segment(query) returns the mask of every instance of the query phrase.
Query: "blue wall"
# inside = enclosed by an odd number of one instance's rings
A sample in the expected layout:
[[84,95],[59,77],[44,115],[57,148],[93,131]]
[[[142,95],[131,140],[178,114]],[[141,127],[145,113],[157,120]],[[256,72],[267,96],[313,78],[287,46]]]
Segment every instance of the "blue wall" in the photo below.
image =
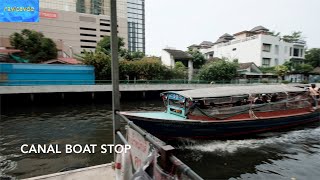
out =
[[38,64],[0,63],[0,85],[22,85],[20,86],[27,85],[82,85],[86,84],[87,85],[94,84],[95,82],[94,67],[85,65],[71,65],[49,64]]

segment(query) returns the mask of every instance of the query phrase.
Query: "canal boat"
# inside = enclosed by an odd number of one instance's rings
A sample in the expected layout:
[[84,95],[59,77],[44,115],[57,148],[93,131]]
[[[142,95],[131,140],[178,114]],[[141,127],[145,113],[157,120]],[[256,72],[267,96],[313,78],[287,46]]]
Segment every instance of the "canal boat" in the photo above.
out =
[[271,131],[298,126],[309,123],[320,121],[320,109],[318,105],[319,101],[311,97],[306,89],[284,85],[259,85],[257,86],[242,86],[218,87],[180,91],[170,91],[161,93],[165,108],[163,112],[120,112],[125,116],[139,126],[145,129],[150,133],[160,137],[179,138],[177,137],[197,138],[216,139],[234,137]]

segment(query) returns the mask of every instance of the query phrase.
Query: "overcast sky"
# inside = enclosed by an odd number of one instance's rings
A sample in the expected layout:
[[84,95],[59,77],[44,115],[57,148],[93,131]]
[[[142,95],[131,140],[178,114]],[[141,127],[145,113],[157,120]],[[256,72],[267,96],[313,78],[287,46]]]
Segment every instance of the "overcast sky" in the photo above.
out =
[[302,31],[304,36],[307,41],[308,48],[316,47],[320,47],[320,0],[224,0],[145,0],[146,20],[146,54],[151,55],[160,55],[162,49],[168,46],[183,50],[186,50],[189,45],[194,44],[198,44],[205,40],[214,41],[220,36],[225,33],[233,34],[245,30],[249,30],[258,25],[261,25],[282,34],[289,34],[294,31]]

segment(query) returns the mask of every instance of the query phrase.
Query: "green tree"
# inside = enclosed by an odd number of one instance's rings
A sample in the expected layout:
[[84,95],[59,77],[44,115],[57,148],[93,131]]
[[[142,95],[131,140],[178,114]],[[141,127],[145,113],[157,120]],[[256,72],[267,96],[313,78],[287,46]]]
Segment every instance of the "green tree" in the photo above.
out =
[[144,53],[139,51],[135,52],[131,52],[126,50],[123,56],[124,59],[129,60],[139,60],[145,57],[145,54]]
[[284,80],[284,76],[288,74],[290,72],[287,66],[283,65],[278,65],[277,67],[276,65],[274,69],[276,74],[283,80]]
[[[97,44],[97,51],[104,51],[105,53],[110,55],[111,53],[111,40],[110,36],[104,36]],[[124,48],[125,42],[124,44],[124,39],[120,37],[118,39],[118,48],[119,54],[122,58],[125,55],[126,51]]]
[[305,62],[315,68],[316,67],[320,67],[320,48],[313,48],[307,51],[306,52],[305,58],[306,60]]
[[83,64],[91,65],[95,67],[95,75],[97,80],[110,80],[111,78],[111,57],[109,54],[105,54],[107,53],[101,51],[91,52],[84,51],[84,55],[81,58],[81,60],[85,63]]
[[183,63],[178,61],[179,62],[176,62],[174,67],[173,70],[173,75],[175,79],[182,79],[186,78],[187,73],[187,69]]
[[15,48],[23,51],[23,55],[22,57],[29,60],[29,61],[33,63],[37,63],[48,60],[53,59],[57,57],[57,49],[56,45],[50,38],[46,38],[42,33],[34,31],[34,30],[23,29],[20,33],[14,32],[10,37],[10,41],[11,45]]
[[302,37],[302,32],[300,31],[295,31],[290,35],[285,35],[281,38],[286,42],[292,42],[300,40]]
[[226,61],[227,60],[222,60],[220,61],[214,61],[210,63],[209,63],[201,68],[199,74],[199,79],[202,80],[212,81],[215,80],[230,80],[236,77],[237,75],[237,73],[238,63]]
[[295,71],[296,72],[301,74],[308,75],[314,68],[309,64],[300,64],[296,66]]
[[204,63],[205,65],[206,60],[204,56],[201,52],[197,50],[193,50],[189,49],[188,52],[188,53],[192,55],[193,59],[193,67],[196,69],[202,68],[201,67]]

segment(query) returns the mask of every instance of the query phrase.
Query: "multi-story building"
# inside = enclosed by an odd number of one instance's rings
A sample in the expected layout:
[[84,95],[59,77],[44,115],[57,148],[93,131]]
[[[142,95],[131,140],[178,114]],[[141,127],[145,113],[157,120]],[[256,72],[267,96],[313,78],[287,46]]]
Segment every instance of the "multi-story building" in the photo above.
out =
[[[30,29],[42,32],[45,36],[54,40],[59,51],[59,55],[65,57],[69,57],[74,54],[78,54],[84,51],[94,51],[98,42],[105,36],[111,36],[110,7],[110,0],[44,0],[40,0],[40,22],[32,23],[0,23],[0,48],[10,48],[9,36],[15,32],[19,32],[23,29]],[[137,42],[135,47],[140,47],[144,52],[144,2],[143,5],[143,14],[143,21],[137,21],[137,33],[143,31],[143,36],[139,36],[135,39],[133,38],[129,39],[128,36],[130,33],[132,28],[127,26],[132,22],[132,18],[129,12],[129,4],[131,3],[126,0],[117,0],[118,36],[123,38],[125,43],[125,47],[133,51],[140,50],[127,45],[132,43],[133,39],[140,43],[142,38],[143,46],[140,46]]]
[[305,53],[306,42],[301,40],[297,41],[287,42],[277,36],[273,35],[269,31],[268,29],[261,26],[258,26],[249,31],[243,31],[236,33],[232,35],[226,33],[220,37],[216,42],[212,43],[206,42],[199,45],[193,45],[188,47],[197,49],[204,54],[207,59],[215,57],[219,58],[238,59],[239,63],[254,62],[257,66],[270,67],[283,64],[287,61],[292,61],[296,63],[302,63],[304,59]]
[[127,4],[128,14],[128,47],[129,51],[136,51],[145,52],[145,4],[144,0],[128,0]]

